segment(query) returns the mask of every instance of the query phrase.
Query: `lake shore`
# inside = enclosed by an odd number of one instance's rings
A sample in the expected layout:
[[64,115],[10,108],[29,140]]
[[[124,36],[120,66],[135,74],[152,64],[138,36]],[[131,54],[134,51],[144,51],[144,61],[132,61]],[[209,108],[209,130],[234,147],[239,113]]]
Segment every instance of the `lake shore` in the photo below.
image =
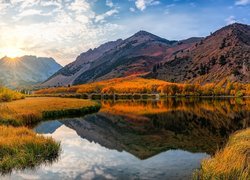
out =
[[249,155],[250,145],[250,130],[248,127],[248,129],[240,131],[232,135],[229,140],[225,147],[221,150],[220,150],[211,158],[203,160],[201,164],[201,169],[196,172],[193,179],[249,179],[250,177],[250,159]]
[[30,129],[23,126],[31,126],[43,120],[46,120],[52,118],[58,118],[70,116],[80,116],[91,113],[96,112],[100,109],[100,105],[94,101],[86,100],[63,98],[49,98],[43,97],[41,98],[27,98],[10,102],[0,103],[0,173],[4,174],[12,171],[13,170],[18,170],[28,168],[32,168],[43,163],[49,163],[54,161],[59,156],[60,150],[60,144],[51,138],[47,138],[36,134]]
[[39,97],[37,98],[28,98],[21,100],[10,102],[5,103],[1,103],[0,110],[0,124],[4,125],[21,126],[27,126],[35,124],[45,119],[65,117],[70,116],[81,116],[90,113],[96,112],[100,109],[100,105],[94,101],[79,99],[52,97],[54,98],[48,97]]
[[55,94],[37,94],[29,95],[29,97],[53,97],[72,98],[84,99],[97,100],[133,100],[131,99],[137,100],[150,99],[154,100],[161,99],[163,100],[167,98],[212,98],[216,99],[223,98],[250,98],[250,96],[243,96],[239,97],[231,95],[212,95],[207,96],[201,95],[175,95],[157,94],[158,93],[150,94],[139,94],[135,93],[127,94],[89,94],[83,93],[85,94],[75,93],[59,93]]

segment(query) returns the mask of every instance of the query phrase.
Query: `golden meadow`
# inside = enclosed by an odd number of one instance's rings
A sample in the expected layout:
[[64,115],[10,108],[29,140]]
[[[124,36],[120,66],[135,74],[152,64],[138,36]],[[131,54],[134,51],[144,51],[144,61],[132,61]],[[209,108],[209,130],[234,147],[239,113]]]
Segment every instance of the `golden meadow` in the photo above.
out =
[[6,173],[16,170],[27,168],[32,168],[42,163],[50,163],[58,158],[60,151],[60,143],[55,141],[51,138],[44,137],[36,134],[30,129],[28,127],[48,118],[63,117],[70,115],[83,115],[89,113],[98,111],[101,106],[97,103],[89,100],[58,98],[24,98],[24,95],[1,87],[0,92],[1,101],[0,106],[0,173]]
[[187,96],[185,95],[194,96],[225,96],[223,95],[240,97],[243,96],[250,96],[250,85],[248,84],[233,83],[226,80],[220,82],[216,84],[214,83],[210,83],[202,85],[198,84],[184,84],[172,83],[154,79],[145,79],[140,77],[134,76],[130,76],[123,78],[117,78],[109,80],[68,87],[55,87],[42,89],[35,92],[35,94],[40,95],[49,94],[53,95],[58,94],[101,94],[99,93],[106,94],[147,94],[158,93],[162,95],[171,96]]

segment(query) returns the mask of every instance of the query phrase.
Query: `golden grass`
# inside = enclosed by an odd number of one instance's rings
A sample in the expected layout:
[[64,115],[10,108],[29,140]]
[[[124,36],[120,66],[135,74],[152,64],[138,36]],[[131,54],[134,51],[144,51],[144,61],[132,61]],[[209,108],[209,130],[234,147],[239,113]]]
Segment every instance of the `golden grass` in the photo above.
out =
[[88,100],[78,99],[63,98],[59,98],[51,97],[53,98],[43,97],[38,98],[28,98],[21,100],[5,103],[0,103],[0,124],[8,124],[16,126],[25,125],[29,125],[40,121],[44,118],[57,117],[62,116],[73,115],[81,115],[99,110],[100,106],[96,102]]
[[80,85],[69,87],[62,87],[54,88],[42,89],[35,92],[37,94],[45,94],[66,93],[111,93],[114,91],[118,93],[144,93],[151,92],[153,88],[155,91],[157,87],[167,84],[175,84],[173,83],[169,83],[164,81],[153,79],[146,79],[135,76],[128,76],[130,77],[120,78],[116,78],[109,80]]
[[24,99],[25,96],[22,94],[11,90],[3,87],[0,87],[0,102],[9,102],[15,100]]
[[206,180],[213,179],[223,179],[221,180],[236,179],[245,180],[250,179],[250,129],[248,129],[239,132],[231,136],[225,148],[217,152],[214,157],[207,159],[203,161],[201,166],[201,170],[195,173],[194,179],[202,179]]
[[123,78],[118,78],[97,82],[74,86],[68,87],[61,87],[42,89],[35,92],[35,94],[39,95],[50,94],[91,94],[114,94],[112,93],[121,94],[147,94],[158,93],[163,95],[174,96],[181,96],[185,95],[196,96],[221,96],[225,95],[236,96],[240,97],[243,96],[250,96],[250,84],[245,84],[226,82],[216,84],[212,83],[207,84],[203,85],[197,84],[187,84],[173,83],[155,79],[147,79],[136,76],[130,76]]
[[31,130],[24,127],[14,128],[15,127],[0,126],[0,172],[5,173],[9,172],[14,169],[21,169],[29,167],[33,167],[42,163],[46,163],[50,162],[54,160],[58,157],[60,150],[60,144],[55,142],[52,138],[47,138],[37,135]]

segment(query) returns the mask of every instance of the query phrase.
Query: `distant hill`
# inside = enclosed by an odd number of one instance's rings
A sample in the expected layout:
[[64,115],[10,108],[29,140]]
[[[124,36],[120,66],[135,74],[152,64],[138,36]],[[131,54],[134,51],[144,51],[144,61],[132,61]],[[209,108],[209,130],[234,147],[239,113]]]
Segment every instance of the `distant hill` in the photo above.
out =
[[48,58],[32,56],[24,56],[22,57],[14,58],[4,57],[0,59],[0,84],[11,88],[16,88],[22,86],[30,85],[42,82],[52,75],[62,67],[62,66],[57,63],[53,58]]
[[125,77],[131,75],[138,74],[142,74],[149,73],[152,69],[154,65],[166,60],[171,57],[173,53],[177,52],[182,51],[193,46],[193,45],[201,40],[201,38],[191,38],[187,40],[181,41],[171,41],[164,39],[152,34],[145,31],[139,31],[139,32],[128,38],[124,40],[119,39],[119,40],[106,43],[94,49],[81,54],[75,61],[61,69],[41,85],[46,86],[58,86],[72,84],[81,84],[89,82],[97,81],[115,78],[120,77]]
[[155,78],[168,81],[177,82],[196,82],[198,83],[219,82],[227,80],[234,82],[250,83],[250,26],[236,23],[225,27],[217,31],[204,39],[192,47],[186,50],[172,55],[169,60],[159,67],[154,69],[154,72],[150,73],[147,77]]

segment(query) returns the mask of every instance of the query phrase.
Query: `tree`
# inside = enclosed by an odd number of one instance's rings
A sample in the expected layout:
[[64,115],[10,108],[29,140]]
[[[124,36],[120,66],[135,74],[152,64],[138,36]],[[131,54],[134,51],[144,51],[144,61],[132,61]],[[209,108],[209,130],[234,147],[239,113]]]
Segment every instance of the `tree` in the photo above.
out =
[[232,73],[235,77],[236,76],[240,75],[240,71],[239,73],[238,69],[234,69]]
[[155,64],[153,67],[153,73],[156,73],[157,71],[157,66]]
[[213,56],[210,60],[211,65],[215,65],[216,63],[216,58],[214,57]]
[[224,38],[220,47],[220,49],[224,49],[226,46],[226,38]]
[[227,63],[226,59],[224,55],[221,55],[219,60],[219,64],[222,66],[226,64]]
[[207,69],[208,69],[206,65],[203,65],[201,62],[200,67],[200,75],[205,75],[207,73]]

